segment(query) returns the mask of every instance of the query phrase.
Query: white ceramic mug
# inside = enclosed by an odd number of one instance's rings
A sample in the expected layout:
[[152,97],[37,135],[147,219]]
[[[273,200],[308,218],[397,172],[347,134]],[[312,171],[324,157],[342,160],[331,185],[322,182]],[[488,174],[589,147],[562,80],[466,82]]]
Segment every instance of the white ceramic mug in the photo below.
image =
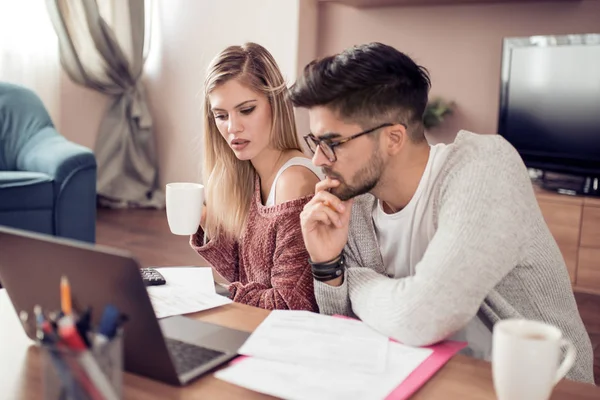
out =
[[[576,351],[574,345],[568,340],[563,338],[562,333],[558,328],[542,322],[519,319],[507,319],[494,324],[493,335],[492,364],[494,386],[498,400],[548,400],[554,387],[566,374],[571,369],[576,357]],[[563,347],[566,351],[564,361],[560,362]]]
[[180,235],[190,235],[196,233],[200,223],[204,197],[204,186],[197,183],[181,182],[171,183],[166,185],[166,210],[169,228],[173,234]]

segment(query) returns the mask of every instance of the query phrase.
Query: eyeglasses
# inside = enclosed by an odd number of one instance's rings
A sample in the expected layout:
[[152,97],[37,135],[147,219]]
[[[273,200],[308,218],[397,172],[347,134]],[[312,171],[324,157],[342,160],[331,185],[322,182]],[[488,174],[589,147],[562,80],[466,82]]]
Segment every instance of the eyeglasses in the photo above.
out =
[[303,137],[304,138],[309,148],[313,154],[316,152],[317,148],[320,148],[323,154],[327,157],[330,162],[335,162],[337,159],[334,148],[339,146],[350,141],[359,137],[376,131],[382,128],[395,125],[391,123],[386,123],[376,127],[353,135],[344,139],[337,141],[332,141],[329,139],[321,139],[317,137],[311,133]]

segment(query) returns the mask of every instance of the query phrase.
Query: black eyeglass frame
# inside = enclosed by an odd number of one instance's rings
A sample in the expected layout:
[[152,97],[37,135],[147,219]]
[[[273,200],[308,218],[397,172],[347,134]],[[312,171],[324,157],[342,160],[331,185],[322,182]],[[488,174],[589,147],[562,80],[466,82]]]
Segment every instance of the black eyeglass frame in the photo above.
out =
[[[379,129],[395,125],[397,124],[392,123],[385,123],[375,127],[358,133],[338,141],[332,141],[329,139],[321,139],[310,133],[304,137],[305,142],[313,154],[316,152],[317,148],[320,148],[323,154],[327,157],[330,162],[334,162],[338,160],[334,148],[364,135],[369,134],[378,130]],[[327,146],[331,152],[331,158],[328,154],[328,152],[323,149],[322,145]],[[316,146],[314,151],[311,146],[311,142]],[[406,125],[402,123],[398,123],[401,125],[406,127]]]

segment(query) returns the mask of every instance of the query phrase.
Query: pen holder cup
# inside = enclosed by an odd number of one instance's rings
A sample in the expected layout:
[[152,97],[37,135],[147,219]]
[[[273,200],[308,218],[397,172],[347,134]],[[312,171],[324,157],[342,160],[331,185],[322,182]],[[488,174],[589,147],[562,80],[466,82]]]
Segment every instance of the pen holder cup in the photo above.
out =
[[123,335],[120,331],[112,340],[102,343],[98,340],[92,348],[82,351],[74,350],[45,344],[41,346],[42,354],[43,400],[67,400],[120,399],[122,395],[123,365]]

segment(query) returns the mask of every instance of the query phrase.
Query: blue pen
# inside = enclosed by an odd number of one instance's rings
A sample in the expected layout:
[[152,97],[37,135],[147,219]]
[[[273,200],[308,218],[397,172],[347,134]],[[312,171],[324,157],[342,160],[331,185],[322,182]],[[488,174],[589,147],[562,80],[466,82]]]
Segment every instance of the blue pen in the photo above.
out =
[[116,334],[117,329],[120,321],[121,315],[117,308],[110,304],[105,307],[99,326],[98,333],[104,336],[111,340]]
[[94,346],[97,348],[106,344],[116,336],[117,330],[121,321],[122,315],[116,307],[112,305],[107,305],[104,310],[100,321],[97,333],[94,338]]

